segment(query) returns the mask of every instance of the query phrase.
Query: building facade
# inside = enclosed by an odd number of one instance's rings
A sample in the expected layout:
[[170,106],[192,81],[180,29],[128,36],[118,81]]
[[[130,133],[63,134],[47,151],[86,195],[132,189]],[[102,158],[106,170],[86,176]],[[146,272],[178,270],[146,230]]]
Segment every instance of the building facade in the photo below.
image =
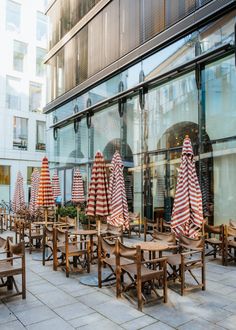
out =
[[22,173],[24,181],[25,198],[28,202],[30,191],[30,178],[33,168],[41,166],[41,160],[46,151],[46,137],[45,133],[46,123],[46,119],[42,110],[45,105],[46,96],[46,71],[43,64],[43,58],[47,51],[47,18],[45,12],[46,1],[40,0],[35,1],[23,0],[4,0],[0,2],[1,21],[0,22],[0,30],[2,49],[0,53],[0,114],[1,128],[0,151],[0,199],[9,202],[13,196],[15,183],[18,170]]
[[204,215],[209,218],[209,222],[215,224],[226,222],[231,218],[235,218],[236,208],[234,201],[236,197],[236,113],[235,108],[236,94],[235,42],[236,2],[231,0],[131,0],[71,1],[58,0],[52,2],[47,11],[51,23],[50,48],[46,58],[48,68],[47,105],[44,110],[47,115],[47,145],[52,167],[58,168],[63,192],[64,202],[70,200],[73,167],[80,167],[86,188],[90,178],[92,161],[97,150],[103,151],[106,162],[110,162],[115,150],[119,150],[125,165],[124,173],[129,209],[151,219],[161,215],[170,221],[181,155],[181,149],[184,137],[189,134],[193,145],[197,170],[202,191]]

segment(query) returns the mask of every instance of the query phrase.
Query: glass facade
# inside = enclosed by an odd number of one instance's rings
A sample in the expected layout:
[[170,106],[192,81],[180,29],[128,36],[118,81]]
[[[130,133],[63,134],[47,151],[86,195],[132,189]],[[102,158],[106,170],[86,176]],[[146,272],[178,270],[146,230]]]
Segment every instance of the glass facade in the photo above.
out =
[[[157,0],[113,0],[106,6],[91,20],[78,31],[76,35],[59,50],[47,63],[51,71],[49,84],[50,86],[50,92],[48,95],[48,103],[56,98],[87,79],[130,52],[150,39],[193,12],[200,7],[211,1],[183,0]],[[71,29],[71,10],[73,1],[65,0],[61,0],[54,4],[49,12],[49,16],[55,36],[53,46],[59,41],[60,37],[58,23],[63,30],[62,36]],[[196,35],[191,35],[189,40],[182,40],[189,48]],[[92,5],[85,7],[89,10],[99,1],[86,1]],[[66,76],[71,76],[70,82],[66,83]],[[187,53],[188,49],[186,49],[186,58],[192,55]],[[219,35],[220,40],[224,38],[224,35]],[[76,6],[83,2],[78,0]],[[65,28],[66,21],[69,26]],[[207,43],[205,47],[210,47]],[[65,74],[69,70],[70,74]],[[70,56],[75,54],[78,56]],[[61,21],[59,18],[61,14]]]
[[[236,101],[236,75],[234,50],[229,48],[214,58],[207,58],[201,61],[201,65],[185,66],[186,62],[223,45],[234,42],[234,28],[236,14],[234,10],[231,13],[192,33],[112,77],[54,111],[47,119],[49,125],[89,106],[116,94],[120,91],[136,86],[140,81],[140,75],[148,83],[143,93],[135,91],[119,100],[105,106],[97,111],[63,127],[49,129],[50,141],[49,155],[54,167],[58,167],[63,177],[64,200],[69,200],[71,181],[66,179],[71,176],[71,169],[78,166],[81,170],[87,189],[90,178],[91,167],[96,151],[102,151],[108,165],[115,151],[119,149],[125,166],[124,170],[127,198],[130,211],[140,212],[142,216],[153,219],[162,214],[166,220],[170,220],[174,199],[183,141],[187,134],[191,137],[203,199],[203,210],[210,223],[219,224],[235,217],[236,206],[233,201],[236,196],[236,173],[234,169],[236,150],[236,114],[234,105]],[[148,84],[149,80],[174,69],[171,75],[162,80],[155,80]],[[171,10],[165,15],[173,15]],[[135,22],[135,10],[132,14]],[[126,6],[124,12],[130,10]],[[128,6],[128,1],[122,4]]]

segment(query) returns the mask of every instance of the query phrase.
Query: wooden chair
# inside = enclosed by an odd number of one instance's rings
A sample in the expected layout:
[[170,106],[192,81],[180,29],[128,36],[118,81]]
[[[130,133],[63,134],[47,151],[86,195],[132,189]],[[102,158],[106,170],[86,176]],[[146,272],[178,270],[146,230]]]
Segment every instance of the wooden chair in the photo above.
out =
[[223,252],[224,258],[224,265],[228,267],[228,263],[232,261],[236,262],[236,228],[229,226],[230,225],[225,225],[224,228],[224,254]]
[[15,242],[17,243],[22,241],[23,239],[24,241],[24,226],[25,220],[21,218],[15,218],[14,224],[15,238]]
[[[202,237],[198,239],[192,239],[184,236],[180,236],[179,243],[180,253],[174,254],[167,257],[167,261],[173,273],[168,272],[168,280],[174,280],[179,279],[181,283],[181,295],[184,295],[184,292],[197,288],[202,288],[204,291],[206,287],[205,278],[205,245],[204,238]],[[186,282],[185,273],[187,272],[190,274],[196,285],[191,285],[188,287],[186,287]],[[196,276],[193,272],[194,269],[201,269],[201,281],[200,283]]]
[[[45,265],[45,262],[48,261],[53,260],[53,227],[45,226],[44,225],[43,234],[43,238],[42,243],[43,253],[42,264]],[[48,253],[46,252],[49,251]]]
[[24,225],[23,235],[28,239],[29,253],[31,254],[33,250],[37,250],[42,248],[43,232],[43,226],[36,223],[28,222],[24,222],[23,227]]
[[[0,287],[6,286],[10,293],[0,298],[5,298],[14,296],[21,295],[24,300],[26,297],[26,288],[25,265],[25,250],[24,241],[17,244],[13,244],[12,241],[8,237],[6,245],[6,251],[1,253],[6,253],[6,258],[0,260],[0,276],[1,282]],[[21,275],[22,281],[22,286],[21,291],[18,287],[14,277],[17,275]],[[14,262],[21,260],[21,264]],[[15,292],[12,292],[13,288],[15,288]]]
[[223,225],[213,226],[205,223],[204,227],[205,239],[205,243],[208,249],[209,246],[210,247],[212,248],[205,254],[205,256],[209,256],[213,255],[215,260],[217,254],[222,256],[222,265],[223,263],[224,256],[223,249],[224,227]]
[[147,234],[152,235],[154,231],[154,229],[158,229],[159,219],[155,219],[154,221],[150,220],[151,219],[144,218],[144,241],[148,240],[147,239]]
[[[54,231],[56,231],[56,240],[54,234],[54,243],[55,241],[54,250],[54,257],[53,259],[58,261],[57,253],[59,252],[61,256],[62,261],[60,266],[65,267],[66,277],[69,277],[69,273],[73,271],[73,272],[77,271],[86,270],[89,274],[90,270],[90,241],[81,240],[79,235],[75,233],[69,233],[68,230],[64,231],[64,240],[61,236],[63,231],[58,228],[54,228]],[[59,265],[54,262],[54,266],[55,266],[54,270],[56,270]],[[80,266],[80,268],[77,267]],[[71,260],[72,257],[72,262]]]
[[[115,239],[113,239],[110,235],[109,237],[103,236],[99,236],[98,239],[98,285],[100,289],[102,287],[102,283],[104,283],[115,280],[116,278],[116,274],[115,272],[116,266],[115,247]],[[110,269],[111,273],[104,279],[102,281],[102,268],[105,268],[106,266]]]
[[129,212],[129,224],[128,235],[129,239],[131,237],[131,233],[133,232],[140,237],[141,235],[141,220],[140,213],[135,213]]
[[[146,303],[152,301],[151,293],[154,292],[156,300],[159,296],[156,290],[156,284],[162,284],[164,302],[167,302],[167,279],[166,258],[161,258],[144,261],[142,259],[141,247],[137,245],[135,249],[124,245],[118,240],[116,240],[116,293],[119,298],[121,294],[125,294],[131,290],[135,289],[137,295],[138,305],[138,309],[142,312],[143,303]],[[131,263],[127,264],[121,264],[121,258],[129,259]],[[128,298],[132,300],[131,296]],[[126,282],[127,279],[130,282]]]

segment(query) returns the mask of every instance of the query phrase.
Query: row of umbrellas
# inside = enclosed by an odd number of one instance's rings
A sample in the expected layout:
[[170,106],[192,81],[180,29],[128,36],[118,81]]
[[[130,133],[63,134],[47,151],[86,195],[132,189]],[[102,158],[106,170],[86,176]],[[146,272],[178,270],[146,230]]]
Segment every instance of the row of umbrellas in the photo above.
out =
[[[129,219],[127,202],[123,172],[123,163],[120,154],[116,151],[111,162],[110,171],[109,186],[106,165],[102,153],[98,151],[95,156],[89,188],[86,212],[87,216],[106,218],[108,222],[116,226],[123,225],[124,229],[129,227]],[[183,147],[177,184],[176,193],[172,215],[171,226],[177,237],[183,234],[189,237],[195,237],[198,233],[202,226],[203,220],[202,199],[200,187],[197,176],[196,171],[193,152],[190,139],[186,136]],[[59,183],[59,178],[57,172],[54,173],[51,184],[47,158],[43,157],[41,173],[39,180],[39,172],[35,169],[32,175],[32,190],[30,204],[30,211],[33,213],[39,205],[46,207],[53,206],[55,202],[55,198],[61,195]],[[82,177],[78,167],[74,172],[72,194],[72,202],[77,203],[82,203],[85,201]],[[13,208],[16,213],[24,204],[23,178],[19,171],[17,179],[13,201]]]

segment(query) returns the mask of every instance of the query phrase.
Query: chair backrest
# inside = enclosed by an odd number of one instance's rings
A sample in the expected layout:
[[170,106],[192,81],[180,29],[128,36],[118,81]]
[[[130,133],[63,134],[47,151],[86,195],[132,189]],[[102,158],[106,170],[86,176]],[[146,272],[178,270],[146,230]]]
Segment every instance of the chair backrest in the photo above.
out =
[[116,241],[116,247],[115,251],[116,255],[120,258],[121,257],[135,261],[137,261],[139,252],[141,257],[140,246],[137,245],[136,247],[129,247],[120,242],[120,241],[118,238]]
[[223,230],[223,225],[216,225],[218,226],[209,225],[205,223],[204,226],[205,233],[212,234],[220,234],[218,235],[222,234]]
[[174,232],[161,232],[155,229],[154,228],[154,233],[153,231],[152,237],[156,240],[169,244],[177,245],[176,244],[176,237]]
[[227,237],[231,236],[229,237],[236,237],[236,228],[233,227],[228,225],[225,225],[225,236]]
[[11,239],[8,239],[7,243],[9,251],[11,255],[24,255],[25,251],[25,249],[24,242],[22,242],[15,244],[12,243]]
[[53,227],[44,226],[44,232],[45,238],[46,236],[48,240],[52,241],[53,239]]
[[7,240],[1,237],[0,238],[0,249],[5,249],[7,241]]
[[202,237],[196,239],[187,237],[182,235],[182,236],[179,237],[179,245],[183,248],[185,248],[193,250],[198,250],[200,251],[204,249],[205,241],[204,243],[204,238]]
[[115,254],[116,244],[115,240],[111,240],[111,237],[107,237],[99,236],[99,243],[101,248],[101,252],[104,257],[109,257]]
[[230,219],[229,222],[229,226],[234,227],[232,228],[236,228],[236,220],[234,220]]

